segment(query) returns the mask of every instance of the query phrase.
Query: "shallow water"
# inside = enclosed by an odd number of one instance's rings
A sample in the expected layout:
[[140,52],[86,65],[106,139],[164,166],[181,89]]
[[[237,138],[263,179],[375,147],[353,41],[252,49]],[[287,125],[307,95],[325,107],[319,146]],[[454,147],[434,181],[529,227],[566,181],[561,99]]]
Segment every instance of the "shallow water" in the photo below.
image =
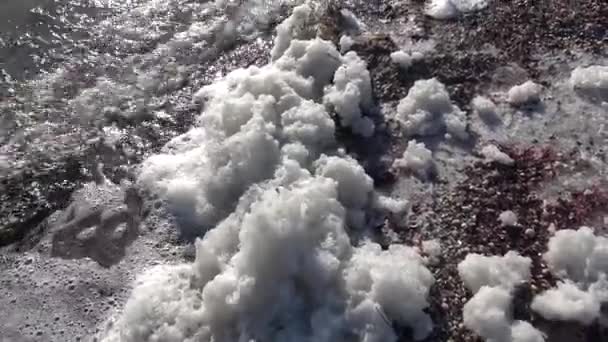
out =
[[[215,7],[212,2],[190,1],[58,1],[23,2],[18,5],[3,4],[8,10],[2,14],[12,22],[5,21],[10,30],[1,31],[0,66],[4,82],[0,82],[0,108],[2,126],[0,130],[0,175],[7,177],[37,168],[42,163],[52,164],[52,169],[65,169],[66,158],[76,160],[85,173],[91,173],[91,165],[101,163],[113,174],[131,162],[139,159],[152,148],[160,146],[178,131],[186,129],[195,110],[191,103],[191,92],[221,74],[221,68],[229,69],[232,60],[213,66],[224,48],[233,45],[233,41],[222,42],[222,30],[229,17],[247,16],[240,20],[242,32],[249,30],[253,37],[240,42],[254,41],[253,46],[263,44],[263,39],[256,43],[253,19],[246,10]],[[241,61],[248,64],[261,53],[252,53]],[[176,111],[184,115],[169,116],[165,113]]]
[[3,73],[6,81],[11,79],[22,80],[36,75],[41,68],[50,65],[49,50],[60,47],[62,43],[56,37],[68,28],[62,22],[59,11],[63,3],[52,0],[32,0],[18,1],[10,0],[0,5],[0,69]]

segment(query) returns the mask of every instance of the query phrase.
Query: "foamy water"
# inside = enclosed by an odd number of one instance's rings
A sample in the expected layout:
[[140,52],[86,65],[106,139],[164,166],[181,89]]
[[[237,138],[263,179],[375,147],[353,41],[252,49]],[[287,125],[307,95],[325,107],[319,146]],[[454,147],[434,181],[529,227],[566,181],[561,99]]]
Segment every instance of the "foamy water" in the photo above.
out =
[[[470,111],[459,107],[439,79],[417,80],[402,99],[393,103],[374,104],[371,72],[361,56],[350,50],[356,39],[376,38],[368,30],[385,30],[399,42],[404,30],[418,30],[412,19],[389,22],[356,18],[352,11],[340,11],[344,34],[339,45],[316,37],[325,8],[317,1],[252,0],[248,1],[147,0],[51,1],[8,1],[0,5],[0,66],[4,80],[0,85],[0,176],[7,190],[0,192],[1,226],[34,229],[0,261],[0,336],[11,341],[63,341],[100,339],[104,341],[397,341],[407,333],[417,340],[427,338],[435,326],[427,312],[435,279],[430,269],[442,246],[428,240],[419,247],[401,243],[392,231],[381,247],[375,226],[389,213],[406,217],[418,189],[431,193],[437,173],[449,183],[458,181],[462,166],[479,159],[511,165],[514,160],[490,143],[527,143],[563,134],[557,145],[568,149],[578,143],[578,134],[605,143],[605,66],[560,72],[549,87],[520,81],[525,86],[495,88],[473,101]],[[509,254],[486,259],[474,257],[462,265],[461,278],[478,294],[469,306],[467,327],[485,337],[516,341],[543,341],[542,335],[526,321],[512,321],[507,313],[515,283],[530,278],[528,259]],[[398,138],[407,146],[402,156],[386,154],[400,178],[392,189],[378,189],[367,170],[364,157],[349,154],[337,136],[345,133],[362,144],[370,144],[388,119],[399,126]],[[433,51],[434,41],[430,39],[401,46],[394,62],[406,70]],[[487,1],[431,1],[442,6],[460,4],[462,13],[483,9]],[[592,152],[583,156],[594,168],[594,180],[606,167]],[[487,323],[485,311],[497,309],[503,319]],[[542,311],[553,314],[557,310],[541,300]],[[509,276],[496,276],[490,270],[499,267]],[[494,322],[501,328],[493,332],[484,328]],[[352,8],[373,6],[352,1]],[[585,112],[585,121],[572,113]],[[598,250],[606,243],[598,237]]]

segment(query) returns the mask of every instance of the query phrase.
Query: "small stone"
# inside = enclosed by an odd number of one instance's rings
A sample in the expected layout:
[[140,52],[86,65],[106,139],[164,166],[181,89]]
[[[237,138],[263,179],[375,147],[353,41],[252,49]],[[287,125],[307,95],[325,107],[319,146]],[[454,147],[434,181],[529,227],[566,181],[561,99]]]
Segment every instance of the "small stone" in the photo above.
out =
[[525,230],[525,235],[529,238],[533,238],[535,235],[536,234],[534,229],[530,228],[529,228]]

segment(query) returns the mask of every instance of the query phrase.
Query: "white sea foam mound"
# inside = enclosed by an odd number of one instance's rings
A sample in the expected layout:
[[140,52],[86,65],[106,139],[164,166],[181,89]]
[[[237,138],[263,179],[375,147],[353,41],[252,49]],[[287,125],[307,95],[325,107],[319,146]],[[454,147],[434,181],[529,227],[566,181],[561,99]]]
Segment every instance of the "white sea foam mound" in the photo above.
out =
[[411,55],[404,51],[400,50],[392,53],[390,55],[392,62],[398,64],[401,68],[405,69],[409,68],[412,64],[414,59]]
[[542,89],[541,86],[531,81],[527,81],[519,85],[514,86],[508,91],[507,96],[507,102],[514,106],[519,106],[527,104],[534,103],[540,101],[540,97]]
[[532,303],[531,308],[547,319],[552,320],[577,321],[583,324],[589,324],[599,317],[600,313],[600,303],[594,297],[592,293],[580,289],[574,284],[570,282],[559,282],[556,288],[550,289],[535,297]]
[[140,182],[161,195],[187,225],[199,230],[207,229],[231,213],[239,198],[251,185],[273,177],[275,171],[285,158],[295,160],[307,167],[319,154],[334,143],[334,122],[325,107],[334,109],[339,116],[341,124],[365,136],[373,135],[374,125],[362,112],[372,106],[370,77],[363,61],[353,52],[342,56],[331,43],[317,39],[308,41],[294,39],[281,57],[271,64],[261,68],[255,67],[233,71],[225,79],[203,88],[196,95],[197,101],[205,103],[205,111],[200,117],[198,126],[167,144],[163,153],[150,158],[143,163]]
[[421,178],[425,179],[428,177],[434,166],[434,162],[432,154],[432,151],[426,148],[425,144],[421,142],[419,143],[415,140],[410,140],[408,145],[401,158],[394,160],[393,166],[397,168],[401,168],[409,170],[413,172]]
[[347,35],[342,35],[339,41],[340,50],[343,54],[344,53],[350,50],[355,43],[355,41],[351,36]]
[[343,63],[336,71],[333,78],[333,84],[325,90],[324,102],[333,108],[340,117],[340,123],[344,126],[351,127],[352,131],[365,137],[370,137],[374,132],[374,124],[370,118],[362,116],[362,110],[369,110],[372,105],[372,92],[370,75],[366,67],[365,62],[358,57],[355,52],[348,52],[342,57]]
[[[232,212],[238,199],[251,185],[272,178],[283,159],[292,159],[307,165],[318,157],[321,151],[334,143],[334,122],[321,103],[313,101],[332,80],[335,72],[349,67],[351,62],[361,68],[360,59],[353,53],[344,57],[328,42],[320,40],[304,41],[294,40],[281,59],[270,65],[260,68],[254,67],[235,71],[222,80],[204,88],[196,94],[198,101],[205,103],[205,112],[200,116],[198,125],[187,133],[174,139],[164,149],[164,153],[151,157],[143,163],[139,182],[163,196],[175,212],[191,226],[207,229]],[[370,89],[364,83],[369,80],[362,69],[356,69],[357,74],[347,81],[337,76],[342,81],[347,82],[354,93],[364,94],[357,89]],[[353,94],[328,87],[328,93],[336,103]],[[368,105],[370,99],[356,101],[348,110],[357,111],[358,103]],[[345,115],[353,113],[342,110]]]
[[463,13],[465,13],[480,10],[486,8],[488,4],[488,0],[431,0],[427,5],[426,14],[436,19],[448,19],[453,18]]
[[595,66],[583,67],[578,67],[572,71],[570,79],[571,84],[574,89],[579,91],[585,95],[605,101],[608,101],[608,66],[604,66],[594,65]]
[[533,301],[531,308],[547,319],[554,320],[577,321],[583,324],[590,324],[601,316],[601,305],[608,302],[608,283],[606,279],[608,272],[608,238],[596,235],[589,227],[582,227],[577,230],[560,230],[549,240],[548,250],[543,257],[552,273],[563,280],[556,288],[550,289],[536,296]]
[[503,256],[484,256],[477,254],[469,254],[458,266],[458,272],[466,287],[475,294],[465,305],[463,311],[463,317],[464,325],[486,340],[492,342],[496,341],[513,342],[541,342],[545,340],[542,333],[527,322],[523,321],[512,321],[512,309],[513,291],[517,285],[530,279],[531,259],[520,255],[513,251],[509,251]]
[[141,278],[119,321],[106,341],[135,341],[160,339],[168,341],[201,340],[233,341],[240,340],[303,341],[345,341],[350,333],[359,341],[395,341],[394,333],[383,317],[412,327],[418,337],[426,337],[432,326],[430,320],[422,310],[428,306],[426,299],[434,278],[423,264],[420,256],[411,248],[399,245],[390,247],[388,251],[382,251],[379,245],[368,243],[356,248],[352,247],[345,229],[346,210],[339,201],[339,183],[323,176],[313,176],[303,173],[300,180],[285,187],[252,190],[251,196],[257,197],[247,213],[239,209],[197,242],[197,257],[193,265],[154,268]]
[[582,227],[577,230],[563,230],[557,231],[553,237],[549,240],[548,246],[548,250],[543,256],[552,273],[560,277],[571,279],[577,282],[593,282],[598,279],[602,273],[608,275],[608,238],[601,236],[596,236],[591,228],[587,227]]
[[508,290],[513,288],[520,283],[527,281],[530,277],[531,258],[520,256],[517,252],[509,251],[503,256],[485,256],[473,253],[467,255],[465,259],[458,266],[458,271],[460,276],[467,288],[473,292],[477,292],[482,286],[502,287]]
[[463,318],[465,326],[477,333],[480,336],[487,339],[494,339],[502,341],[509,341],[503,337],[510,335],[510,325],[509,312],[512,298],[510,292],[502,288],[496,287],[482,286],[472,299],[465,304],[463,311]]
[[510,342],[543,342],[545,339],[543,334],[529,323],[524,321],[517,320],[512,322],[511,313],[512,309],[511,305],[513,297],[510,291],[500,287],[495,287],[483,286],[475,295],[472,299],[465,304],[463,311],[463,315],[464,325],[489,342],[499,341]]
[[[196,241],[196,258],[192,264],[156,267],[139,277],[132,295],[122,313],[103,335],[103,341],[218,341],[358,341],[375,342],[396,341],[393,324],[410,327],[416,339],[427,337],[433,323],[424,311],[428,306],[427,298],[434,279],[415,249],[402,245],[394,245],[385,250],[375,243],[363,241],[354,245],[348,232],[365,226],[365,208],[376,205],[372,180],[355,160],[340,153],[333,139],[335,128],[327,108],[333,107],[343,123],[350,122],[353,129],[361,119],[361,108],[371,105],[371,89],[365,64],[353,53],[342,56],[331,43],[320,40],[299,40],[294,30],[286,30],[276,40],[289,40],[289,45],[273,50],[273,62],[267,66],[236,70],[198,93],[197,99],[206,105],[197,126],[165,146],[163,153],[151,157],[143,163],[139,182],[166,200],[183,223],[200,234],[208,229],[204,237]],[[308,10],[298,9],[292,22]]]
[[459,15],[459,11],[451,0],[432,0],[427,4],[426,13],[427,15],[436,19],[448,19],[453,18]]
[[518,320],[513,323],[511,327],[511,342],[544,342],[545,338],[544,334],[529,323],[525,321]]
[[476,96],[472,101],[472,106],[482,120],[492,123],[501,121],[498,114],[498,110],[495,104],[491,100],[486,97],[480,96]]
[[433,79],[416,81],[405,98],[401,100],[397,108],[396,116],[401,123],[407,134],[411,135],[426,136],[430,136],[442,134],[448,134],[453,137],[459,139],[467,139],[468,136],[465,113],[456,106],[452,104],[448,93],[444,85],[434,78]]
[[280,58],[289,47],[292,40],[297,37],[302,37],[310,34],[310,32],[306,32],[307,28],[314,27],[311,24],[312,17],[314,12],[310,6],[306,5],[302,5],[294,8],[291,15],[276,27],[277,34],[271,54],[272,61]]
[[338,193],[340,202],[348,209],[348,224],[355,228],[361,228],[365,225],[364,218],[364,208],[370,204],[372,199],[373,183],[372,179],[367,175],[363,169],[354,159],[347,157],[329,157],[322,155],[315,163],[315,173],[328,178],[338,181]]

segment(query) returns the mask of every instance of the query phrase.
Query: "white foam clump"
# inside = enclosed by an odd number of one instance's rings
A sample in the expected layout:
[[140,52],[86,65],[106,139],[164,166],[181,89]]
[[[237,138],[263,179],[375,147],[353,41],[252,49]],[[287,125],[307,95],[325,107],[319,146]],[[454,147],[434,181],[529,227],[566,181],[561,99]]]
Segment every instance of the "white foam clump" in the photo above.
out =
[[425,179],[428,177],[434,166],[434,162],[432,153],[423,142],[418,143],[416,140],[410,140],[406,149],[401,158],[394,160],[393,167],[405,169],[412,171],[421,178]]
[[414,59],[411,55],[404,51],[400,50],[394,52],[390,54],[390,57],[393,63],[398,64],[401,68],[405,69],[409,68],[412,64]]
[[362,166],[357,163],[354,159],[334,156],[329,157],[323,154],[315,163],[315,174],[332,179],[336,180],[338,184],[338,193],[340,202],[348,209],[348,223],[357,228],[363,227],[364,223],[364,208],[371,203],[373,188],[373,181],[365,172]]
[[545,342],[545,335],[529,323],[529,322],[518,320],[511,325],[511,342]]
[[431,136],[446,133],[455,138],[464,140],[469,137],[467,130],[466,119],[465,113],[456,106],[452,104],[448,93],[444,85],[436,79],[432,79],[416,81],[409,91],[407,96],[398,103],[396,115],[408,135]]
[[333,108],[339,116],[341,125],[351,128],[353,132],[365,137],[369,137],[373,135],[375,126],[372,120],[362,115],[362,110],[369,110],[372,106],[372,92],[370,75],[363,60],[359,58],[355,52],[348,52],[343,57],[343,63],[336,71],[333,80],[333,84],[325,89],[324,102]]
[[453,18],[459,15],[459,11],[451,0],[431,0],[427,5],[425,13],[429,16],[438,19],[448,19]]
[[546,319],[551,320],[576,321],[588,325],[600,316],[600,304],[592,293],[579,289],[576,285],[570,282],[559,282],[556,288],[550,289],[536,296],[531,304],[531,308]]
[[491,100],[486,97],[480,96],[476,96],[472,101],[472,106],[482,120],[492,122],[499,122],[500,118],[498,115],[498,111],[496,106]]
[[[425,339],[432,330],[432,322],[427,314],[422,311],[428,306],[427,298],[434,279],[431,273],[423,264],[423,260],[413,248],[402,245],[390,245],[388,252],[382,252],[379,245],[370,243],[357,248],[345,273],[347,292],[350,299],[354,304],[350,304],[351,308],[346,313],[347,319],[351,318],[357,328],[353,331],[364,330],[359,332],[359,341],[397,341],[391,329],[387,326],[383,327],[377,321],[377,313],[371,308],[382,310],[386,317],[397,323],[409,325],[413,330],[413,336],[415,340]],[[380,330],[381,335],[373,330]],[[343,342],[348,339],[338,339]],[[310,341],[319,341],[315,339]]]
[[180,341],[396,341],[393,324],[411,327],[417,340],[426,337],[432,329],[432,322],[424,311],[428,306],[427,298],[434,279],[420,255],[411,247],[394,245],[385,250],[375,243],[365,241],[354,247],[348,234],[353,222],[363,223],[364,209],[373,205],[373,182],[357,162],[338,153],[333,141],[334,125],[324,103],[329,92],[336,101],[341,88],[335,82],[359,89],[363,105],[365,89],[363,71],[355,54],[341,56],[332,44],[318,39],[305,41],[294,36],[285,50],[268,66],[235,70],[224,79],[202,89],[197,96],[206,105],[196,127],[169,143],[162,154],[151,157],[143,163],[138,182],[166,199],[176,215],[188,218],[187,223],[200,233],[206,228],[213,228],[196,241],[196,258],[192,264],[156,267],[139,277],[135,288],[122,313],[103,335],[103,342],[148,340]]
[[448,19],[453,18],[463,13],[465,13],[480,10],[486,8],[488,4],[488,0],[431,0],[426,7],[426,14],[436,19]]
[[577,321],[584,324],[590,324],[601,315],[600,304],[608,302],[608,297],[606,277],[608,273],[608,238],[595,235],[592,229],[584,226],[577,230],[560,230],[548,241],[548,250],[543,257],[552,273],[563,280],[556,288],[547,290],[534,298],[531,308],[547,319]]
[[507,102],[514,106],[518,106],[522,105],[536,102],[540,101],[541,90],[542,90],[541,86],[529,80],[521,84],[514,86],[508,91],[507,96]]
[[517,252],[509,251],[503,256],[484,256],[473,253],[468,255],[458,266],[459,275],[468,289],[475,294],[465,305],[463,311],[464,325],[488,341],[535,342],[545,341],[542,333],[527,322],[523,321],[513,321],[511,317],[513,292],[517,285],[530,279],[531,258],[520,256]]
[[464,325],[486,340],[492,342],[496,341],[525,342],[544,342],[544,337],[542,333],[527,322],[518,320],[512,321],[510,312],[511,312],[512,295],[508,290],[498,287],[482,286],[471,300],[466,303],[463,309],[463,317]]
[[588,67],[577,67],[571,72],[570,82],[573,88],[580,91],[584,94],[589,96],[608,101],[608,66],[593,65]]
[[[196,94],[200,102],[205,102],[205,111],[199,119],[199,124],[185,135],[175,138],[164,149],[165,153],[153,156],[145,161],[139,178],[141,183],[161,194],[184,220],[197,223],[200,229],[207,229],[231,212],[239,197],[250,185],[272,177],[282,159],[286,157],[304,163],[316,159],[320,151],[334,143],[334,122],[322,104],[313,100],[326,89],[324,101],[347,106],[336,108],[344,123],[349,123],[366,132],[373,130],[373,124],[356,124],[363,120],[359,106],[371,106],[371,88],[367,71],[364,64],[353,51],[342,57],[329,42],[318,40],[306,41],[294,40],[283,56],[272,64],[261,68],[255,67],[233,71],[225,79],[204,88]],[[329,87],[332,78],[336,83]]]
[[515,162],[510,156],[503,152],[499,150],[497,146],[491,144],[483,147],[481,153],[484,157],[486,161],[491,162],[495,162],[506,165],[511,165]]
[[355,43],[355,41],[351,36],[347,35],[342,35],[340,38],[339,42],[340,50],[341,53],[344,53],[350,50]]
[[459,275],[469,290],[476,292],[483,286],[501,287],[508,290],[512,289],[517,285],[530,279],[530,273],[531,259],[520,255],[516,252],[510,251],[503,256],[485,256],[474,253],[468,254],[464,260],[458,266]]
[[295,38],[305,36],[304,32],[312,27],[311,22],[311,18],[314,13],[312,8],[307,5],[301,5],[294,8],[291,15],[278,25],[276,29],[277,33],[271,53],[271,58],[273,61],[281,57],[285,51],[289,48],[291,41]]
[[434,259],[436,259],[440,257],[441,253],[441,245],[439,241],[435,239],[431,240],[426,240],[421,243],[422,250],[425,254]]
[[593,282],[600,278],[601,273],[608,275],[608,238],[601,236],[596,236],[591,228],[587,227],[582,227],[577,230],[558,230],[548,243],[548,250],[543,256],[551,272],[562,278],[568,278],[578,282]]
[[407,211],[409,204],[408,200],[382,195],[378,195],[375,199],[375,207],[395,214],[400,213]]
[[141,279],[118,322],[106,341],[135,341],[160,339],[167,341],[200,340],[233,341],[241,340],[298,341],[344,341],[346,332],[353,333],[357,341],[395,341],[396,337],[384,317],[413,327],[419,338],[426,336],[431,328],[431,322],[422,310],[428,306],[426,300],[433,278],[413,249],[402,245],[391,246],[388,251],[382,251],[379,245],[368,243],[354,249],[345,230],[345,210],[338,199],[337,181],[320,176],[306,175],[286,188],[264,190],[245,215],[233,214],[197,243],[197,257],[193,265],[154,269]]
[[496,287],[483,286],[478,291],[473,298],[466,303],[463,309],[463,315],[464,325],[475,332],[480,336],[487,339],[510,335],[510,324],[508,314],[512,300],[510,292],[502,288]]

